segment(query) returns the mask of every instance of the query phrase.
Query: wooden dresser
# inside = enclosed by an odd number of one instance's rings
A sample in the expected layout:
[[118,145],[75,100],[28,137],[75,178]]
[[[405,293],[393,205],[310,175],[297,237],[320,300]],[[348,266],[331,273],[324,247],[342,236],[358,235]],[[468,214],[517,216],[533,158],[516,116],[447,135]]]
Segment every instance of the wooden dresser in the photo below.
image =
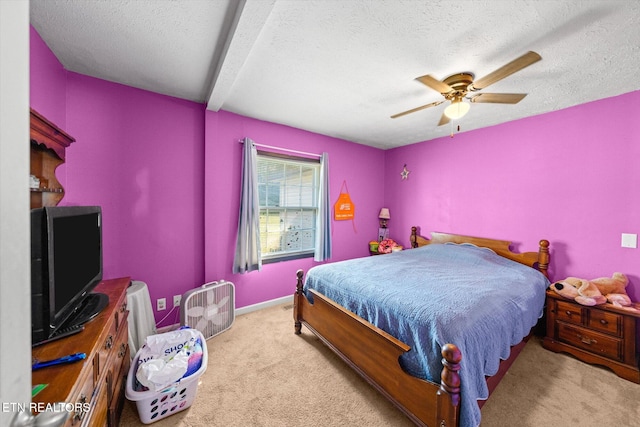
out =
[[637,326],[640,313],[633,312],[617,308],[610,304],[606,304],[590,307],[581,305],[573,301],[563,298],[552,291],[548,290],[546,300],[547,332],[542,344],[544,348],[557,352],[565,352],[571,354],[584,362],[606,366],[619,376],[636,383],[640,383],[640,371],[638,363],[637,335]]
[[88,356],[82,361],[43,368],[32,372],[32,385],[47,384],[45,388],[31,400],[35,403],[42,404],[65,403],[65,409],[69,414],[65,426],[117,426],[124,402],[126,379],[130,363],[128,343],[128,316],[126,290],[130,283],[130,277],[102,281],[94,290],[109,296],[109,304],[98,316],[85,324],[85,328],[82,332],[33,348],[32,356],[41,361],[51,360],[82,351]]

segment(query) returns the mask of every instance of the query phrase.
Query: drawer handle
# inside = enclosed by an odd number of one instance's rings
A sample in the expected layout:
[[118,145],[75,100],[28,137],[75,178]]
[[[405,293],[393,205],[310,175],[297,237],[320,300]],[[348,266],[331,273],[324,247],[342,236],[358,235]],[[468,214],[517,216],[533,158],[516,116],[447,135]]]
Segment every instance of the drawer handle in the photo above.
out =
[[109,335],[105,343],[105,349],[111,349],[113,345],[113,336],[111,335]]
[[602,319],[601,318],[600,323],[603,325],[607,325],[608,323],[606,320]]
[[83,393],[82,393],[79,398],[77,403],[79,404],[80,408],[76,408],[76,409],[73,416],[72,423],[73,426],[78,421],[82,421],[86,413],[87,412],[81,409],[79,409],[84,407],[87,402],[87,398],[85,394]]
[[572,312],[568,310],[565,312],[568,317],[571,317],[572,316]]
[[577,336],[581,341],[581,342],[586,344],[589,345],[593,344],[597,344],[597,340],[589,338],[590,337],[585,337],[579,334],[577,334]]
[[123,358],[125,356],[127,348],[127,346],[125,343],[121,343],[120,349],[118,355],[119,358]]

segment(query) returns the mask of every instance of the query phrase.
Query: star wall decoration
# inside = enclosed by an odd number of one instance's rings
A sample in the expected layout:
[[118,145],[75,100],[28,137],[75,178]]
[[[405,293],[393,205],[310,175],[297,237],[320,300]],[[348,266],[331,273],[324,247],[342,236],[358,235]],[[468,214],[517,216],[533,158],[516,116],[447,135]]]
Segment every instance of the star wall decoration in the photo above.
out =
[[402,173],[401,171],[401,176],[402,180],[404,180],[408,179],[408,176],[410,172],[407,168],[407,165],[405,164]]

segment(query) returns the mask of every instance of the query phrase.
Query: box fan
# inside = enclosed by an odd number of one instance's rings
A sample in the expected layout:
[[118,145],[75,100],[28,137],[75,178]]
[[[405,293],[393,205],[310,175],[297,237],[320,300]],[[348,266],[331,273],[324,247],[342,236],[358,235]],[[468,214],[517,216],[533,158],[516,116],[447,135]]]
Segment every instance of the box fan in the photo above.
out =
[[222,280],[208,283],[198,288],[186,292],[182,297],[180,311],[181,325],[190,327],[199,330],[207,340],[229,329],[235,320],[235,288],[233,283]]

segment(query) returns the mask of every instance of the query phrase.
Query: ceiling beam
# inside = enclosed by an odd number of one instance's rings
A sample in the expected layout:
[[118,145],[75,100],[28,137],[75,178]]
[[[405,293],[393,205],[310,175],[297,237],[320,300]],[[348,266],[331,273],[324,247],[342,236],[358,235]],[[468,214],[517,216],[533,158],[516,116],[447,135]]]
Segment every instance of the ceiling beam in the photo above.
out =
[[218,59],[215,63],[215,70],[212,77],[208,97],[207,110],[218,111],[224,103],[251,50],[267,20],[272,10],[276,0],[241,0],[237,2],[232,0],[231,4],[237,4],[236,10],[227,33],[222,51]]

